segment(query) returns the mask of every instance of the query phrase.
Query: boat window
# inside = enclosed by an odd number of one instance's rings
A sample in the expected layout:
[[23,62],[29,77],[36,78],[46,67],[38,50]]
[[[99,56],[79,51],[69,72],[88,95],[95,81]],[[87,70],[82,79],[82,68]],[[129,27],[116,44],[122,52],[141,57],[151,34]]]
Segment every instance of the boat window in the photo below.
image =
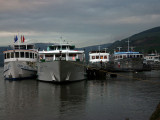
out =
[[28,58],[29,58],[29,52],[25,52],[25,57]]
[[73,45],[68,47],[70,48],[70,50],[76,49],[75,48],[75,46]]
[[66,46],[62,46],[62,50],[66,50]]
[[60,50],[61,48],[61,46],[58,46],[57,49]]
[[15,49],[19,49],[20,47],[17,45],[14,46]]
[[56,54],[55,57],[60,57],[61,55],[60,54]]
[[92,59],[95,59],[95,56],[92,56]]
[[103,59],[103,56],[100,56],[100,59]]
[[66,55],[67,54],[55,54],[55,60],[65,60],[66,58],[65,59]]
[[32,45],[27,45],[27,49],[33,49],[35,47]]
[[69,57],[72,57],[77,55],[75,54],[71,54],[70,52]]
[[33,54],[31,52],[30,54],[30,58],[33,58]]
[[66,57],[66,54],[62,54],[62,57]]
[[137,55],[137,58],[139,58],[139,55]]
[[143,55],[140,55],[140,58],[143,58]]
[[120,58],[122,58],[122,55],[120,55]]
[[15,53],[11,52],[11,58],[14,58],[14,54]]
[[53,57],[53,55],[45,55],[45,57]]
[[4,57],[6,60],[6,54],[5,52]]
[[123,58],[126,58],[126,55],[123,55]]
[[107,59],[107,56],[104,56],[104,59]]
[[51,50],[56,50],[56,47],[54,46],[50,46],[46,49]]
[[99,56],[96,56],[96,59],[99,59]]
[[19,52],[15,52],[15,58],[19,58]]
[[35,56],[34,57],[35,54],[33,52],[33,60]]
[[22,58],[24,58],[24,52],[20,52],[21,59]]
[[10,58],[10,53],[7,53],[7,58]]
[[26,49],[26,46],[24,45],[20,45],[20,49]]
[[37,58],[37,54],[35,54],[35,58]]

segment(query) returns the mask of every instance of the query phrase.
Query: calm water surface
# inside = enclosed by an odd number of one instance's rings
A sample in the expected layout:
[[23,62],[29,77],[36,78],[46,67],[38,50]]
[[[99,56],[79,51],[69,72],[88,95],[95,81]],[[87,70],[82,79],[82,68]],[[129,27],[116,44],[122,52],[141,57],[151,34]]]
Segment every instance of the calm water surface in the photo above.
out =
[[106,78],[106,80],[89,80],[72,83],[68,84],[64,84],[60,85],[42,82],[34,80],[9,81],[3,79],[3,68],[0,68],[0,120],[124,120],[128,118],[131,120],[148,120],[151,115],[160,101],[160,71],[145,72],[137,73],[118,73],[124,76],[119,76],[116,78]]

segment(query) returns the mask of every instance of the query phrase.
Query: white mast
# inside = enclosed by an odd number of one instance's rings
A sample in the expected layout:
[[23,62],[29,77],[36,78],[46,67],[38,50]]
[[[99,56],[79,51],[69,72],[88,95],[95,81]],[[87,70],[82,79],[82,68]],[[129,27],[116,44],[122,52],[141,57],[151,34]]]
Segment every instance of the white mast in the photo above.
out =
[[19,35],[19,30],[18,33],[18,45],[20,50],[20,43],[19,40],[20,42]]
[[99,47],[99,61],[100,59],[100,45]]
[[109,48],[104,48],[105,50],[105,54],[106,52],[106,50]]
[[129,51],[129,41],[130,43],[129,39],[128,37],[128,41],[125,42],[128,42],[128,53]]
[[60,44],[61,48],[60,48],[62,51],[62,45],[61,40],[62,42],[62,35],[60,38]]

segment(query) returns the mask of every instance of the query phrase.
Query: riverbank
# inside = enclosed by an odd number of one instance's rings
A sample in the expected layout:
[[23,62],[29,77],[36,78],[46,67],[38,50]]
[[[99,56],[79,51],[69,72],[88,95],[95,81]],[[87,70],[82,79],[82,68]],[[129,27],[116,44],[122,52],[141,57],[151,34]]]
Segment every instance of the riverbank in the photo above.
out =
[[150,119],[151,120],[160,120],[160,103],[159,103],[156,109],[152,115]]

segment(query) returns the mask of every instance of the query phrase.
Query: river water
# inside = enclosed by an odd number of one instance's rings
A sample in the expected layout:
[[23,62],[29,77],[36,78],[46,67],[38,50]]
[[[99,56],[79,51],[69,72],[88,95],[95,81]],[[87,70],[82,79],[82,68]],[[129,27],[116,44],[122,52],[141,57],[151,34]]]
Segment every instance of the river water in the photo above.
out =
[[160,71],[145,72],[135,73],[119,73],[118,78],[112,78],[108,77],[104,80],[87,80],[65,84],[56,84],[41,82],[34,80],[9,81],[3,79],[3,68],[0,68],[0,120],[125,120],[127,117],[130,120],[148,120],[151,115],[160,101]]

